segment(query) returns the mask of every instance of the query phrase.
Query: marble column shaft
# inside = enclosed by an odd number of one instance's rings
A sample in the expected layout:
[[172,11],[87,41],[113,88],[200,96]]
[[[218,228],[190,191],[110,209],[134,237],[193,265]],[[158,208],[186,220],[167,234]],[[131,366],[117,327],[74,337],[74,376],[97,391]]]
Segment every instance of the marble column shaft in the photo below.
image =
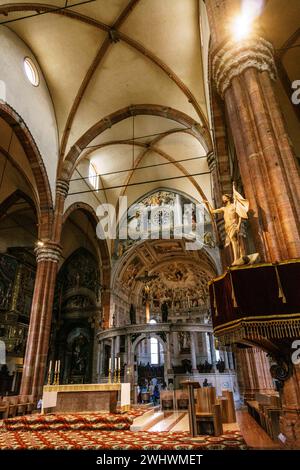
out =
[[22,395],[33,395],[36,397],[41,396],[45,375],[50,335],[52,314],[53,302],[58,264],[60,253],[60,247],[49,242],[43,246],[36,248],[37,258],[37,267],[34,291],[33,296],[28,335],[25,355],[20,393]]
[[237,43],[229,36],[224,24],[238,13],[238,2],[231,0],[207,0],[206,4],[211,31],[211,57],[213,82],[220,95],[224,100],[231,129],[245,194],[250,203],[251,212],[250,219],[254,243],[263,260],[276,261],[300,257],[300,176],[293,150],[275,91],[274,84],[277,78],[273,45],[253,28],[251,36]]

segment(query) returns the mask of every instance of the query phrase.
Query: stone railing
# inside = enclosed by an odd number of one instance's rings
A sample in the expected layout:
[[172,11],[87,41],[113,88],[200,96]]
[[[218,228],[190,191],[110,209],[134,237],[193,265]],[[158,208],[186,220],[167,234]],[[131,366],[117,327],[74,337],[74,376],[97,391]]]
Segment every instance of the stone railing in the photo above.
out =
[[134,334],[138,334],[145,333],[145,334],[166,332],[167,333],[187,331],[190,332],[212,332],[213,330],[212,326],[207,324],[202,324],[196,323],[187,322],[183,323],[166,323],[146,324],[132,325],[124,326],[116,328],[112,328],[98,332],[97,337],[99,341],[110,338],[118,336]]

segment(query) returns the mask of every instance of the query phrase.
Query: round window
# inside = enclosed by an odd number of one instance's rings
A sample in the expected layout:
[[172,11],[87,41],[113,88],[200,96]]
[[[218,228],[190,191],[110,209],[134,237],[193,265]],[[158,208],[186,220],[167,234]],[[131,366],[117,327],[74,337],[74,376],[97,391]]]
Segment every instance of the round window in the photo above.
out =
[[38,86],[39,84],[39,76],[38,71],[35,65],[32,60],[28,57],[27,56],[24,60],[24,68],[26,76],[30,83],[34,86]]

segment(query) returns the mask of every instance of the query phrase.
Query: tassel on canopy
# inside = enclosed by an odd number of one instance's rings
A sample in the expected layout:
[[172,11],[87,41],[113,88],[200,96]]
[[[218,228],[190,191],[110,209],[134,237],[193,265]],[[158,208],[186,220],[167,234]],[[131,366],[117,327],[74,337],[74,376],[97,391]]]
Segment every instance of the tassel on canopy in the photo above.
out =
[[284,293],[281,282],[277,267],[275,264],[275,270],[276,276],[278,287],[278,296],[281,300],[282,298],[282,302],[285,303],[287,302]]

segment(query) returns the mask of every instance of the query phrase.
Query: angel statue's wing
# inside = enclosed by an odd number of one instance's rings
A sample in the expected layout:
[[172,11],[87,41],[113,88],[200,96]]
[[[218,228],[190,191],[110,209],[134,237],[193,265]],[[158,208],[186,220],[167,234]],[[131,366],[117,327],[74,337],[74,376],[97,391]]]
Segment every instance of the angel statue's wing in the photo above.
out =
[[249,201],[246,199],[236,191],[235,187],[233,187],[233,198],[237,214],[242,218],[245,219],[249,218],[247,214],[249,210]]

